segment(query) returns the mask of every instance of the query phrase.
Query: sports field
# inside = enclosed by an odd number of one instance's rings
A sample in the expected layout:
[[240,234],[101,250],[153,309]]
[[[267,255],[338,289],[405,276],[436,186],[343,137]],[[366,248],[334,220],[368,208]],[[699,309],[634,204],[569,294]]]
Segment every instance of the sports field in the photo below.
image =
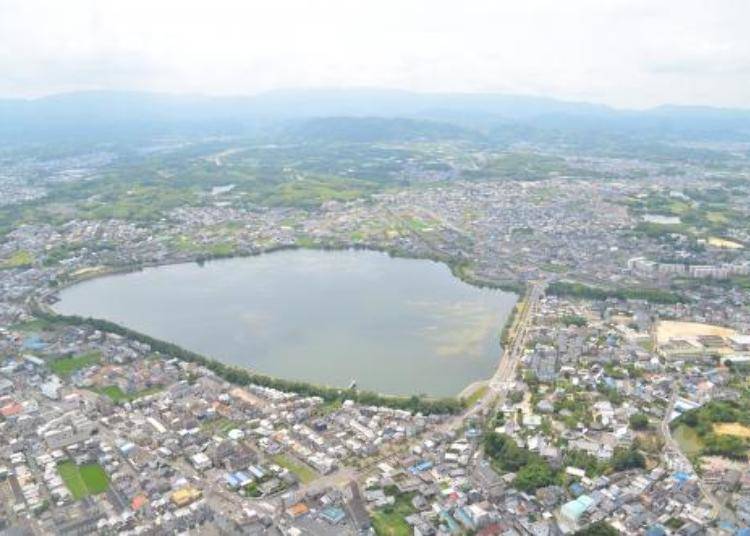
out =
[[72,461],[67,461],[58,465],[58,472],[76,501],[88,496],[98,494],[107,490],[109,483],[108,478],[102,467],[98,464],[89,464],[78,466]]
[[702,336],[713,336],[728,337],[737,333],[732,329],[714,325],[691,322],[673,321],[659,321],[656,330],[657,343],[660,345],[665,344],[673,339],[696,338]]

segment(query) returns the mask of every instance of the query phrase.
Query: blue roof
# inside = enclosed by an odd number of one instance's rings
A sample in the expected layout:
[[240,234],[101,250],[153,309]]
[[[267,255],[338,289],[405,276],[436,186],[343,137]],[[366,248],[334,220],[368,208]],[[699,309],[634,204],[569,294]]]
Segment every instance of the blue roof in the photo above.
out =
[[664,536],[666,535],[666,531],[659,525],[651,525],[646,532],[646,536]]
[[587,495],[582,495],[574,500],[564,504],[561,509],[563,514],[570,519],[578,520],[583,514],[595,501]]
[[422,461],[410,467],[409,470],[412,474],[416,474],[416,473],[425,471],[433,467],[433,463],[430,461]]
[[252,480],[246,473],[239,471],[233,474],[234,478],[235,478],[240,482],[246,481],[248,480]]
[[473,527],[474,524],[471,518],[463,508],[459,508],[454,511],[453,517],[463,524],[467,526]]
[[346,515],[344,511],[340,508],[332,506],[329,506],[321,511],[321,516],[327,520],[335,524],[339,522],[344,519]]
[[23,346],[27,349],[36,350],[44,348],[47,346],[41,339],[38,335],[31,335],[24,340]]
[[581,495],[585,492],[585,488],[579,483],[574,483],[570,486],[570,490],[576,497]]
[[735,536],[750,536],[750,528],[742,528],[737,531]]

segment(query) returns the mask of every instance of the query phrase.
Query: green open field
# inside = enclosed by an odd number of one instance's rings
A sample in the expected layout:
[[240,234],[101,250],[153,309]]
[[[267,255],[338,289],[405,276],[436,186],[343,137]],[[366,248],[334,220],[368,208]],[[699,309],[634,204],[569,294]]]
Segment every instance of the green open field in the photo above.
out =
[[699,454],[703,446],[703,443],[700,437],[695,431],[695,430],[685,425],[679,425],[673,432],[673,437],[680,447],[680,448],[686,455],[691,456]]
[[233,429],[242,427],[243,423],[240,421],[234,421],[224,417],[205,421],[200,426],[201,430],[209,434],[225,436]]
[[34,259],[30,252],[23,250],[19,250],[14,253],[8,258],[0,261],[0,269],[5,269],[25,267],[29,266],[33,263]]
[[34,319],[10,325],[9,329],[17,331],[27,332],[28,333],[33,332],[37,332],[42,331],[48,329],[51,325],[51,323],[45,320],[41,319]]
[[77,371],[93,365],[98,364],[101,360],[101,353],[97,352],[89,352],[78,356],[58,358],[51,362],[49,366],[53,373],[62,376],[69,376]]
[[304,464],[295,460],[288,456],[281,454],[272,457],[273,462],[295,474],[303,484],[310,482],[318,478],[319,474],[311,468]]
[[372,518],[373,528],[378,536],[410,536],[412,533],[412,529],[404,519],[415,512],[411,502],[412,494],[406,494],[397,497],[394,504],[383,508],[374,512]]
[[76,501],[88,496],[98,494],[106,491],[109,485],[108,477],[101,466],[97,464],[89,464],[78,466],[73,461],[67,461],[58,465],[58,472]]
[[112,385],[94,390],[99,393],[107,396],[116,403],[124,402],[128,402],[147,395],[153,394],[161,390],[162,388],[158,386],[153,387],[132,393],[125,393],[118,385]]
[[489,386],[485,384],[478,387],[467,397],[465,399],[467,407],[471,407],[478,402],[484,397],[488,390]]

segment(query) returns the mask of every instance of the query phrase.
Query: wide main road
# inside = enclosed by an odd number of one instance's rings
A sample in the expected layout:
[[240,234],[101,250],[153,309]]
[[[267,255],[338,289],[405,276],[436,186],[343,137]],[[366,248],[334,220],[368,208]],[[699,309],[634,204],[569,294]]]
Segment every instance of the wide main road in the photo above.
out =
[[508,392],[514,383],[518,364],[523,354],[528,334],[530,324],[539,301],[546,287],[546,283],[542,281],[532,281],[527,284],[527,289],[523,298],[519,303],[519,307],[508,335],[507,342],[503,349],[497,369],[488,384],[488,388],[482,398],[460,415],[448,420],[441,428],[444,431],[452,430],[461,426],[466,419],[493,407],[497,404],[504,402]]
[[[540,281],[529,282],[524,298],[519,302],[519,308],[509,332],[508,342],[503,349],[497,369],[489,381],[487,391],[477,403],[460,414],[446,420],[436,430],[446,433],[460,429],[468,418],[492,407],[499,402],[503,401],[515,379],[516,370],[525,346],[529,325],[546,285]],[[322,489],[329,486],[341,486],[350,481],[361,481],[379,463],[409,449],[420,440],[414,439],[405,443],[397,445],[387,452],[382,452],[356,468],[346,466],[332,473],[301,486],[300,490]]]

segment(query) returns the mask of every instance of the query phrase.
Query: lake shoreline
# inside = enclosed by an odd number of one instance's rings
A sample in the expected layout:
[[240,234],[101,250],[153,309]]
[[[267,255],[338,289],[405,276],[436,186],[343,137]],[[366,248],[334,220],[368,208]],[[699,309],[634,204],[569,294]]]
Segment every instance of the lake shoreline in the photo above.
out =
[[[221,256],[217,259],[207,259],[195,257],[191,259],[181,259],[169,258],[159,262],[134,265],[98,268],[71,279],[46,293],[42,302],[37,302],[38,307],[47,315],[65,317],[50,306],[51,298],[64,290],[89,280],[103,278],[107,276],[131,273],[154,267],[178,265],[188,265],[195,262],[201,264],[215,260],[227,260],[260,256],[283,251],[303,250],[320,251],[366,251],[383,253],[393,258],[402,259],[428,260],[434,263],[446,265],[452,277],[473,287],[494,289],[513,293],[514,300],[518,301],[518,295],[514,291],[517,285],[510,289],[508,285],[478,280],[470,276],[464,265],[454,260],[450,261],[434,256],[419,257],[406,255],[401,252],[361,246],[349,246],[335,247],[327,246],[315,247],[287,244],[246,254]],[[491,375],[486,378],[480,377],[471,381],[450,398],[461,399],[476,385],[487,381]],[[342,387],[330,387],[324,382],[313,380],[300,380],[300,381],[325,388],[342,389]],[[269,375],[269,373],[261,372],[256,368],[246,365],[242,365],[250,374]],[[503,353],[499,337],[496,344],[498,360],[492,360],[495,365]],[[237,367],[230,358],[217,361]],[[271,373],[270,375],[282,379],[289,378],[283,374]],[[430,399],[445,398],[439,395],[423,395]],[[512,321],[512,315],[507,315],[502,322],[506,323]],[[407,395],[395,395],[385,394],[384,396],[399,398]],[[216,358],[206,357],[206,353],[200,352],[207,360],[216,360]],[[374,389],[378,393],[386,393],[387,389]],[[498,333],[502,333],[502,323],[498,326]]]

